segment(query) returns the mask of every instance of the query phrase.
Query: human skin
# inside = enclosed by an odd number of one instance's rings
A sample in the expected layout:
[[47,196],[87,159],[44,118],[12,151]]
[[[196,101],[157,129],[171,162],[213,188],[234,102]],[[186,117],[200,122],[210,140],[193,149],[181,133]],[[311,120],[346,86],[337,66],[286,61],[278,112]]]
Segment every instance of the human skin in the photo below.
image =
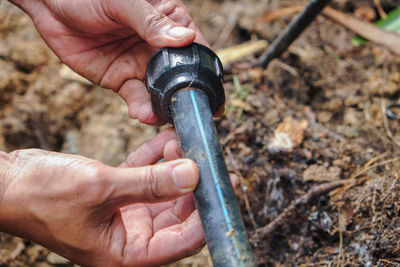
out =
[[12,2],[22,8],[32,19],[37,29],[47,44],[62,61],[75,71],[96,84],[115,91],[127,102],[130,116],[144,123],[157,125],[161,123],[156,115],[152,111],[150,99],[143,81],[147,64],[150,59],[159,48],[166,47],[179,47],[187,45],[195,41],[207,45],[206,41],[194,23],[189,11],[180,0],[52,0],[12,0]]
[[[60,254],[82,266],[159,266],[193,254],[203,245],[203,233],[198,213],[194,205],[192,193],[198,182],[199,176],[198,170],[194,163],[187,159],[179,159],[180,152],[173,129],[168,129],[146,143],[133,153],[117,168],[104,165],[100,162],[75,155],[69,155],[35,149],[19,150],[8,154],[0,152],[0,230],[12,234],[35,241]],[[156,164],[163,157],[167,162]]]
[[[7,154],[0,151],[0,230],[38,242],[82,266],[159,266],[192,254],[203,245],[203,234],[199,217],[194,208],[191,192],[198,183],[198,170],[194,163],[187,159],[176,160],[180,155],[175,135],[172,130],[167,130],[132,154],[119,168],[113,168],[96,161],[82,157],[38,150],[21,150]],[[159,48],[167,46],[178,47],[187,45],[195,41],[207,44],[204,38],[195,26],[187,8],[178,0],[13,0],[12,2],[28,13],[44,40],[59,58],[72,69],[94,83],[117,92],[127,103],[130,116],[144,123],[156,125],[162,124],[152,111],[150,99],[144,84],[145,68],[150,58]],[[155,165],[163,157],[167,162]]]

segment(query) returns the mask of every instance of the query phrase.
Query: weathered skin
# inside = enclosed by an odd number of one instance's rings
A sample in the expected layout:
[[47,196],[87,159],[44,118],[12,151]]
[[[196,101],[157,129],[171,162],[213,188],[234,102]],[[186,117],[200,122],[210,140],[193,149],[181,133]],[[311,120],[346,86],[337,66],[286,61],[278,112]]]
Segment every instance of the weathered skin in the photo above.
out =
[[[194,253],[204,244],[200,219],[195,209],[191,192],[196,187],[199,177],[198,169],[192,161],[179,159],[180,153],[173,129],[161,133],[134,152],[117,168],[107,166],[97,161],[74,155],[69,155],[34,149],[30,149],[0,154],[0,230],[32,240],[45,246],[82,266],[143,266],[162,265]],[[162,158],[167,159],[165,163],[142,167],[158,162]]]
[[29,14],[39,32],[49,46],[61,60],[76,72],[93,82],[118,93],[128,103],[130,116],[148,124],[158,124],[159,120],[152,112],[150,100],[143,82],[147,63],[153,54],[161,47],[179,47],[187,45],[195,41],[206,44],[205,39],[195,25],[189,11],[180,0],[128,0],[124,1],[116,0],[11,0]]

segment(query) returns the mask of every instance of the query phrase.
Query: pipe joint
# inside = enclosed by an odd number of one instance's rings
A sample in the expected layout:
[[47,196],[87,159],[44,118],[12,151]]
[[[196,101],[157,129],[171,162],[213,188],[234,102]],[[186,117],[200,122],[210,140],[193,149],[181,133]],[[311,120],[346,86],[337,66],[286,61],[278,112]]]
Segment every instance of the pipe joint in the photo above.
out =
[[212,113],[215,114],[220,106],[224,105],[225,101],[225,96],[222,82],[223,74],[222,63],[214,52],[205,46],[193,42],[191,45],[181,48],[163,48],[155,54],[148,64],[145,78],[146,86],[151,96],[153,110],[158,117],[165,122],[173,123],[171,111],[171,99],[176,92],[186,88],[194,88],[201,91],[207,95]]

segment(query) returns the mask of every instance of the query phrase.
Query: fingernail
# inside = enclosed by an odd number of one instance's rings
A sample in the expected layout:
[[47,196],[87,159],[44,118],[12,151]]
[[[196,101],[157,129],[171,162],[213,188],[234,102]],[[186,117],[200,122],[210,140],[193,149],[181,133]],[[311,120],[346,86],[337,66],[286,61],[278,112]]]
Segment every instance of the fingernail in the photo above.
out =
[[170,28],[167,33],[170,37],[177,39],[181,39],[184,35],[193,34],[194,34],[194,31],[190,29],[180,26],[177,26]]
[[193,191],[196,185],[196,174],[193,169],[193,165],[190,163],[184,162],[174,167],[172,174],[173,174],[173,179],[175,186],[185,193],[185,192],[189,192]]

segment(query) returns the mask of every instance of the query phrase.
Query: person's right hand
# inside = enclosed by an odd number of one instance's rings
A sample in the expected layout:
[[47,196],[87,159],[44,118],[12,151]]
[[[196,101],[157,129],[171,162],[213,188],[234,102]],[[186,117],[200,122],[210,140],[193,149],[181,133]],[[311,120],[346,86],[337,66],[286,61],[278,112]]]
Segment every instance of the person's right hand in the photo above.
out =
[[[199,177],[198,167],[189,159],[174,160],[181,156],[174,131],[170,129],[159,134],[132,154],[127,159],[119,168],[109,167],[97,161],[74,155],[69,155],[34,149],[22,150],[7,154],[0,154],[1,173],[6,169],[6,180],[0,179],[0,231],[6,232],[38,242],[82,266],[157,266],[171,262],[194,253],[204,244],[202,227],[198,213],[195,209],[192,192],[198,183]],[[157,162],[164,157],[167,162],[146,166]]]
[[49,46],[62,61],[75,71],[91,81],[105,88],[109,88],[119,93],[128,104],[130,116],[148,124],[158,124],[159,120],[152,110],[149,96],[143,82],[148,61],[160,47],[180,47],[190,44],[195,40],[200,43],[207,44],[204,38],[195,25],[189,11],[180,0],[18,0],[9,0],[19,6],[29,14],[39,32]]

